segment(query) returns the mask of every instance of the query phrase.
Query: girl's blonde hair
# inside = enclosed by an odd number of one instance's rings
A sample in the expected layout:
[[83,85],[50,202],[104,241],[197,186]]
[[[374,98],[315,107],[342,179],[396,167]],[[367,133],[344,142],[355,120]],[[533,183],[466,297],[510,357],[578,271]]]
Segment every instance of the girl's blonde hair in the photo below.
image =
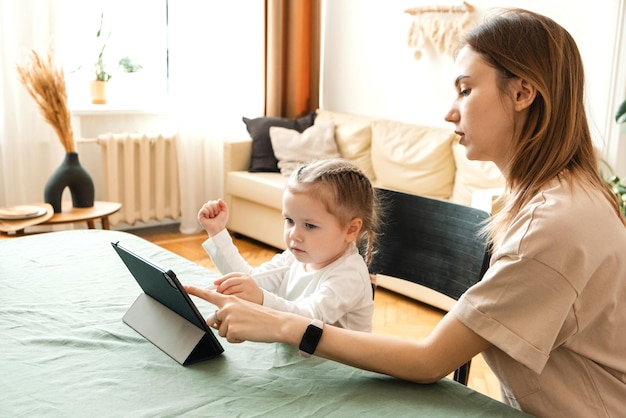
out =
[[573,178],[600,190],[613,207],[617,216],[625,222],[616,197],[600,173],[584,106],[584,73],[582,60],[575,41],[565,29],[549,18],[523,9],[506,9],[465,35],[465,44],[481,55],[486,62],[497,70],[499,88],[504,91],[508,81],[515,79],[524,79],[537,88],[537,96],[530,107],[527,120],[514,135],[512,157],[507,168],[507,199],[503,209],[493,217],[486,230],[492,243],[497,242],[517,214],[539,191],[547,182],[565,172],[569,172]]
[[363,222],[356,241],[357,247],[365,252],[363,256],[367,265],[371,264],[379,221],[378,214],[378,202],[374,188],[368,178],[358,167],[344,159],[337,158],[317,161],[300,167],[292,173],[287,183],[286,189],[292,193],[307,193],[322,202],[328,212],[337,218],[341,226],[346,226],[353,218],[360,218]]

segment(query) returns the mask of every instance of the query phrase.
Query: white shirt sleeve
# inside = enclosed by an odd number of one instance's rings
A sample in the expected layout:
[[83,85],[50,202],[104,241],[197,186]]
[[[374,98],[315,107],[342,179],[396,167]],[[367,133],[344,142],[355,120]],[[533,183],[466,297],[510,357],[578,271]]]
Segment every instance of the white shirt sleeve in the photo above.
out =
[[206,240],[202,245],[204,249],[208,254],[217,267],[221,274],[226,274],[232,272],[238,272],[250,274],[253,269],[240,254],[237,248],[234,244],[230,235],[225,228],[222,231]]
[[373,299],[371,283],[368,270],[361,256],[356,252],[343,257],[320,271],[310,272],[305,272],[300,265],[290,270],[291,276],[287,278],[278,291],[273,293],[265,292],[263,305],[278,310],[295,313],[306,317],[319,319],[326,323],[352,329],[370,331],[373,311]]

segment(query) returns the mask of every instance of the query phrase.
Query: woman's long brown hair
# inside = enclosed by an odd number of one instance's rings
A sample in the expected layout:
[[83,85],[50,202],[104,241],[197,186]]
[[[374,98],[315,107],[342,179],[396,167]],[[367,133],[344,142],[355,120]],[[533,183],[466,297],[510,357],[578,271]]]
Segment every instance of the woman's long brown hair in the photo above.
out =
[[486,62],[498,71],[499,88],[503,91],[508,81],[515,78],[525,79],[537,88],[537,96],[530,107],[527,120],[514,134],[512,156],[506,169],[507,199],[503,209],[493,217],[487,229],[491,243],[496,243],[517,214],[540,190],[546,183],[568,171],[572,177],[601,191],[625,224],[616,196],[601,176],[584,106],[584,73],[582,60],[575,41],[565,29],[549,18],[526,10],[518,9],[505,9],[466,35],[465,44],[481,55]]

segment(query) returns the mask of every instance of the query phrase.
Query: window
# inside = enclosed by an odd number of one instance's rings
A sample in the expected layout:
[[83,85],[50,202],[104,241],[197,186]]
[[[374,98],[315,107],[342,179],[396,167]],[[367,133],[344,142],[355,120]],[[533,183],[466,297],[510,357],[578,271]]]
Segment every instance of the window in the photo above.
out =
[[[72,107],[83,107],[90,104],[89,89],[89,82],[95,79],[95,65],[104,41],[106,41],[103,57],[106,72],[112,75],[108,84],[107,103],[120,106],[137,106],[147,102],[152,102],[167,93],[167,0],[110,0],[104,1],[64,0],[55,2],[56,49],[65,69],[69,100]],[[137,74],[125,74],[119,63],[125,56],[142,67]],[[102,17],[102,30],[100,38],[96,37]]]

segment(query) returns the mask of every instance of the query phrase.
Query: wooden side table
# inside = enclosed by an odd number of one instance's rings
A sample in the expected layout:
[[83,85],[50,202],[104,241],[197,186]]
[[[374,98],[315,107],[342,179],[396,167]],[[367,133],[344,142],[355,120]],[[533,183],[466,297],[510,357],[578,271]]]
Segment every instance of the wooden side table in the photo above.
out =
[[48,220],[54,215],[54,211],[52,205],[45,203],[38,203],[31,205],[23,205],[26,206],[30,206],[42,208],[46,211],[43,215],[31,218],[21,219],[0,219],[0,238],[7,236],[10,234],[23,235],[24,229],[30,226],[36,225]]
[[[89,229],[96,229],[95,220],[100,219],[102,225],[102,229],[110,229],[109,216],[119,211],[122,205],[118,202],[95,201],[93,207],[83,208],[76,208],[72,207],[71,202],[62,202],[62,213],[47,214],[40,219],[36,218],[29,220],[27,224],[23,221],[3,221],[1,230],[0,237],[17,236],[24,235],[24,229],[29,226],[40,225],[51,225],[69,223],[86,222]],[[49,207],[51,213],[52,208],[49,204],[37,203],[35,206]],[[14,235],[9,235],[10,232],[14,232]]]
[[109,216],[119,211],[122,205],[117,202],[95,201],[93,207],[83,208],[75,208],[71,206],[71,202],[62,202],[62,213],[56,213],[48,220],[38,225],[49,225],[82,222],[87,222],[88,229],[95,229],[95,219],[101,219],[102,229],[110,229]]

